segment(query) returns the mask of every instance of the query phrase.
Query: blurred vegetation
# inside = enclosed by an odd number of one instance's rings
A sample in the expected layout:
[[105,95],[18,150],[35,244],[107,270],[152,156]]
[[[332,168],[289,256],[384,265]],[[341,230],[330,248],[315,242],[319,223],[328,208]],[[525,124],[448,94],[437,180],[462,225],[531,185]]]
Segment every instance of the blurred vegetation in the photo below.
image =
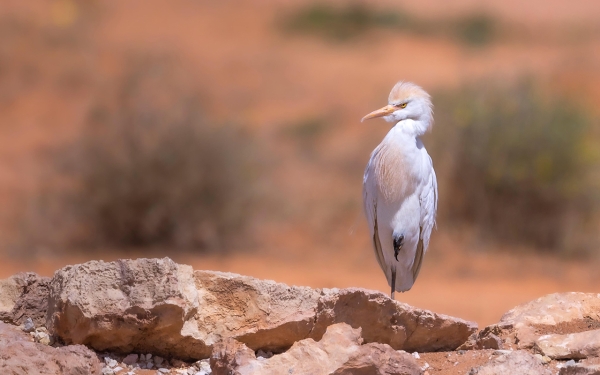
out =
[[472,224],[482,234],[503,242],[522,243],[571,254],[584,252],[590,248],[590,241],[595,234],[592,214],[598,213],[598,191],[591,177],[600,161],[597,140],[592,134],[592,121],[591,115],[566,97],[547,94],[527,80],[513,87],[504,87],[487,81],[458,90],[433,94],[437,126],[431,136],[433,145],[429,146],[440,175],[441,216],[448,222]]
[[[125,249],[142,246],[166,246],[189,249],[221,250],[239,243],[248,244],[245,228],[252,218],[253,203],[256,199],[257,155],[250,136],[237,127],[211,124],[201,115],[201,98],[184,85],[186,73],[178,71],[167,59],[143,58],[132,62],[120,81],[97,98],[91,108],[82,134],[75,142],[57,152],[54,158],[56,183],[44,192],[45,197],[38,202],[47,220],[53,220],[55,232],[65,234],[54,239],[62,246],[70,245],[79,247],[112,246]],[[55,207],[49,210],[48,201]]]
[[370,31],[378,29],[385,29],[427,36],[452,38],[470,46],[483,46],[493,41],[498,35],[498,22],[490,15],[482,13],[475,13],[453,18],[435,19],[424,19],[403,11],[399,8],[387,9],[377,9],[366,3],[353,1],[340,6],[319,2],[307,5],[298,9],[295,13],[287,15],[282,21],[283,29],[291,32],[317,35],[330,40],[343,41],[359,37]]

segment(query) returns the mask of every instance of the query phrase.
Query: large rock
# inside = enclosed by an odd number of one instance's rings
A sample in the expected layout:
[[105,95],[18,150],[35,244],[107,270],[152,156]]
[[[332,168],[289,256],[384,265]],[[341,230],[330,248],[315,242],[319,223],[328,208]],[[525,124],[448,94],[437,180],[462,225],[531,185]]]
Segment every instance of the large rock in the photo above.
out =
[[557,293],[548,295],[518,306],[510,310],[501,318],[500,322],[487,328],[490,332],[498,332],[508,346],[516,345],[521,349],[530,349],[541,335],[553,333],[576,333],[600,327],[600,294],[570,292],[568,293]]
[[356,328],[362,328],[362,335],[367,343],[372,342],[385,343],[396,349],[424,352],[453,350],[466,341],[468,337],[477,330],[477,324],[460,319],[415,308],[403,303],[391,299],[386,295],[378,292],[361,289],[351,288],[339,290],[335,289],[323,290],[323,295],[319,301],[316,323],[310,337],[319,339],[330,324],[345,322]]
[[195,287],[192,268],[176,264],[171,259],[157,259],[120,260],[115,262],[92,261],[84,264],[66,267],[56,272],[50,284],[51,289],[47,317],[47,326],[50,332],[68,344],[85,344],[99,351],[110,350],[125,352],[151,352],[165,356],[194,357],[207,350],[202,341],[194,339],[185,333],[184,324],[192,319],[199,309],[198,292]]
[[306,287],[291,287],[284,284],[228,273],[208,271],[192,271],[191,267],[177,264],[167,258],[155,259],[121,260],[109,263],[98,261],[67,267],[56,272],[51,282],[47,322],[49,330],[66,343],[79,343],[88,345],[98,350],[149,352],[164,356],[175,356],[186,359],[199,359],[209,357],[214,344],[225,338],[233,338],[245,344],[251,349],[281,352],[291,347],[295,342],[309,337],[319,340],[329,325],[344,322],[355,328],[361,328],[366,342],[378,342],[388,344],[394,348],[415,351],[453,350],[465,341],[477,329],[474,323],[418,309],[390,299],[381,293],[359,289],[331,289],[317,290]]
[[543,365],[542,361],[526,351],[519,350],[497,356],[483,365],[470,370],[469,375],[517,375],[551,375],[552,371],[548,367]]
[[0,374],[27,375],[33,374],[46,375],[93,375],[101,373],[101,365],[95,353],[81,345],[67,346],[56,348],[34,342],[30,336],[13,326],[0,322]]
[[581,359],[591,357],[600,357],[600,329],[564,335],[553,334],[541,336],[535,343],[534,348],[543,354],[553,359]]
[[36,325],[41,325],[45,323],[46,312],[48,303],[49,285],[50,278],[45,277],[41,277],[34,273],[20,273],[6,279],[0,280],[0,320],[8,323],[17,324],[22,324],[27,318],[31,318]]
[[226,339],[215,346],[211,359],[211,366],[214,375],[258,375],[301,374],[385,374],[390,375],[399,374],[420,374],[421,372],[414,358],[405,352],[397,352],[387,345],[381,344],[369,344],[361,346],[362,339],[360,333],[360,329],[354,329],[346,324],[342,323],[329,326],[321,340],[317,342],[310,338],[296,342],[287,352],[268,358],[256,358],[253,350],[233,339]]
[[[234,338],[255,350],[262,349],[266,351],[280,351],[288,348],[297,341],[308,337],[313,328],[320,295],[320,291],[305,287],[297,287],[230,273],[211,271],[194,271],[200,306],[192,322],[196,331],[195,338],[202,340],[208,347],[226,337]],[[207,357],[211,354],[207,352],[202,355]]]

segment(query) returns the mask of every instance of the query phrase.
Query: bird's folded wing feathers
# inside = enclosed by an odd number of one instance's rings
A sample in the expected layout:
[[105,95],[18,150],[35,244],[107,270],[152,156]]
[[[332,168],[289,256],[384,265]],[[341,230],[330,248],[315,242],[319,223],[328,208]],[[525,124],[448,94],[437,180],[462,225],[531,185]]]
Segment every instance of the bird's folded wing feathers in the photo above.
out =
[[429,167],[430,172],[428,178],[421,191],[419,199],[420,201],[420,209],[421,213],[420,224],[421,229],[420,238],[423,242],[423,251],[426,252],[429,244],[430,235],[435,224],[435,217],[437,209],[437,202],[438,198],[437,183],[435,172],[433,168],[432,162],[430,157],[428,157]]
[[371,168],[372,157],[365,171],[363,182],[363,196],[364,208],[373,242],[373,246],[376,257],[379,264],[382,269],[385,270],[385,261],[379,237],[377,217],[377,191],[373,179],[369,179],[369,175],[372,171]]

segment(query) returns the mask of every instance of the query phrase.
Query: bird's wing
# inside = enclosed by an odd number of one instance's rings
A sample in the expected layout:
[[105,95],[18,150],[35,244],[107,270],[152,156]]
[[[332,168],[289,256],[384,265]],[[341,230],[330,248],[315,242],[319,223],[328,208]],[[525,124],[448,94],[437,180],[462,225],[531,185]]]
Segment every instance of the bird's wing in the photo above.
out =
[[437,209],[438,192],[437,189],[437,181],[431,158],[427,155],[427,162],[428,178],[422,189],[419,197],[420,203],[420,232],[415,257],[412,268],[413,277],[413,281],[416,280],[420,270],[424,254],[427,250],[432,230],[435,224],[435,217]]
[[378,262],[381,268],[385,271],[385,261],[379,237],[377,217],[377,194],[378,190],[376,186],[374,175],[374,159],[378,150],[377,148],[373,153],[365,170],[363,181],[363,199],[365,214],[369,225],[370,233],[372,237],[374,251]]

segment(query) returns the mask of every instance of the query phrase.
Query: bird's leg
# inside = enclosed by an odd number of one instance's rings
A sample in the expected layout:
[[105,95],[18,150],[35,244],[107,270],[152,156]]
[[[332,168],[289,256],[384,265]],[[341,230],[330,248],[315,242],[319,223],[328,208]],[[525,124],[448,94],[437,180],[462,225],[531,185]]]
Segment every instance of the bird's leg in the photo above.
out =
[[395,266],[391,268],[392,273],[391,292],[391,297],[390,297],[393,301],[395,298],[395,290],[396,272],[396,268]]
[[398,260],[398,255],[403,245],[404,241],[404,235],[395,235],[393,239],[394,255],[397,262]]

